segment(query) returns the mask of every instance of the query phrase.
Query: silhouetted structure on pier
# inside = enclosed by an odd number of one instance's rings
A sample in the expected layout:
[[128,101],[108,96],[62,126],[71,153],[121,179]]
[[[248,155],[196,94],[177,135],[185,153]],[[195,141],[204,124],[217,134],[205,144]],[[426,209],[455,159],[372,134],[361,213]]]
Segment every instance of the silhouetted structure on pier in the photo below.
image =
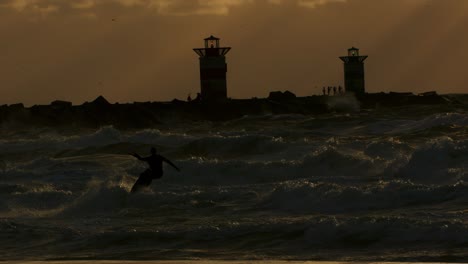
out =
[[227,99],[227,83],[226,79],[227,67],[225,55],[232,49],[229,47],[220,47],[220,39],[213,36],[209,36],[211,37],[204,39],[205,43],[205,48],[197,48],[193,50],[200,56],[200,68],[201,90],[201,101],[221,101]]
[[358,95],[361,95],[365,93],[365,81],[364,62],[369,56],[359,56],[359,49],[353,47],[348,50],[348,56],[344,56],[339,58],[344,62],[344,70],[345,88],[346,92],[352,92]]

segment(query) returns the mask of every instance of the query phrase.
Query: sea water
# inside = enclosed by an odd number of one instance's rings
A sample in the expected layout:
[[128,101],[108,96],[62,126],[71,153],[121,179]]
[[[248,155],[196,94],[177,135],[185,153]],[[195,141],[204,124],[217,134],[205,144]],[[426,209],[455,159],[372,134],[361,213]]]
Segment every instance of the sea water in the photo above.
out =
[[[224,122],[163,120],[161,126],[140,130],[119,130],[111,126],[94,129],[38,128],[28,130],[2,126],[0,144],[0,260],[324,260],[357,261],[468,261],[468,116],[466,106],[409,106],[395,108],[312,115],[274,115],[248,116]],[[143,156],[148,155],[152,146],[182,169],[180,173],[166,165],[164,176],[140,193],[130,194],[129,190],[146,165],[128,154],[136,152]]]

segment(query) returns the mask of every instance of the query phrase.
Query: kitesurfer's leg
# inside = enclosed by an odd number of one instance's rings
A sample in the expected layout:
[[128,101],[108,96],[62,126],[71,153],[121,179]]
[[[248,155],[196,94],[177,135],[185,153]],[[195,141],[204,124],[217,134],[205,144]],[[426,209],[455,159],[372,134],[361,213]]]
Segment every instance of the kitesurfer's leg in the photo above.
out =
[[135,192],[139,191],[142,188],[147,187],[151,184],[152,180],[152,179],[148,170],[140,174],[140,176],[133,186],[131,190],[132,193]]

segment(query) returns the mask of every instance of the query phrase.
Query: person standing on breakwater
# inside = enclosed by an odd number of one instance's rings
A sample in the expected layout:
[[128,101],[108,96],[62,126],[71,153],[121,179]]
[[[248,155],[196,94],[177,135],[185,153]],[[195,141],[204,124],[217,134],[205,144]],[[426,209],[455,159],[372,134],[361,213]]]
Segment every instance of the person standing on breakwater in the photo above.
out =
[[160,179],[163,175],[163,161],[174,167],[177,171],[181,170],[169,160],[162,156],[158,154],[156,148],[152,147],[151,150],[151,156],[144,158],[135,153],[131,155],[138,159],[138,160],[148,162],[149,168],[143,172],[133,186],[131,190],[132,193],[139,191],[142,188],[146,187],[150,185],[153,179]]

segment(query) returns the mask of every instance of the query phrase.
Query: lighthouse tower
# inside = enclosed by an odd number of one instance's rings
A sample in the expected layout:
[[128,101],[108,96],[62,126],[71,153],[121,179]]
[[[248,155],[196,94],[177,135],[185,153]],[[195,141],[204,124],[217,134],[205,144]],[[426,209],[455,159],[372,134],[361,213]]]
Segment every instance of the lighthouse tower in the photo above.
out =
[[226,79],[227,67],[225,55],[232,49],[229,47],[220,47],[220,39],[213,36],[204,39],[205,43],[205,48],[197,48],[193,50],[199,55],[200,67],[201,91],[201,100],[213,102],[214,101],[221,101],[227,99],[227,84]]
[[365,93],[365,81],[364,66],[364,62],[369,56],[359,56],[359,49],[353,47],[348,50],[348,56],[344,56],[339,58],[344,62],[344,70],[345,86],[346,92],[352,92],[357,95],[361,95]]

